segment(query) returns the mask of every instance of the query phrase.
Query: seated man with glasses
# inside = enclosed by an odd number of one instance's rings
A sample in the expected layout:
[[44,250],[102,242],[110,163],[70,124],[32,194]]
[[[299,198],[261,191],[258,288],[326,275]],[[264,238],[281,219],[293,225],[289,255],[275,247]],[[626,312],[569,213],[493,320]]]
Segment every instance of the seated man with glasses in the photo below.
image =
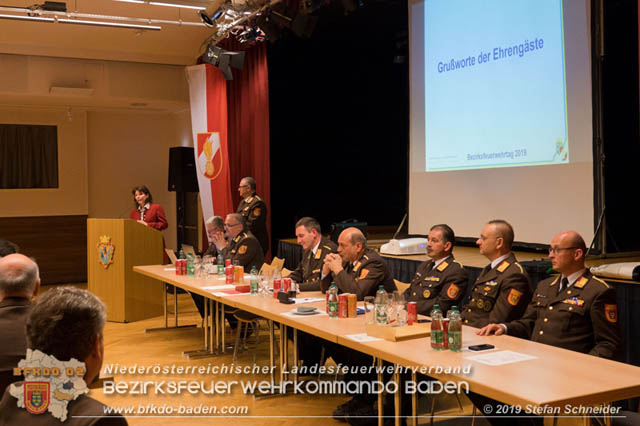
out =
[[236,213],[227,214],[224,224],[225,228],[225,235],[228,239],[228,241],[220,234],[215,234],[211,235],[212,241],[215,245],[218,252],[223,254],[224,259],[231,259],[233,264],[236,260],[239,266],[244,266],[245,272],[249,272],[254,265],[259,271],[262,266],[264,261],[264,255],[260,244],[254,235],[246,229],[245,222],[241,214]]
[[[500,324],[492,323],[479,330],[476,334],[485,336],[492,334],[499,335],[506,334],[570,350],[610,359],[614,359],[620,349],[621,341],[618,319],[615,289],[592,275],[585,265],[586,245],[582,237],[574,230],[558,233],[552,240],[549,255],[553,268],[560,275],[540,281],[522,319]],[[468,395],[477,407],[482,407],[486,404],[500,404],[495,401],[475,394]],[[516,423],[513,418],[495,418],[486,418],[493,425],[512,425]],[[518,419],[517,424],[527,424],[542,425],[542,418]]]

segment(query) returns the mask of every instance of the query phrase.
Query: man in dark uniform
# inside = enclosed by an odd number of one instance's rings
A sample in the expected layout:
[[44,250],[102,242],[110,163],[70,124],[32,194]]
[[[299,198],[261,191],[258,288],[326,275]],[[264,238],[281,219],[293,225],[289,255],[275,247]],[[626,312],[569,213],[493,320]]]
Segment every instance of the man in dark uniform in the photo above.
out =
[[[343,230],[338,239],[338,254],[328,254],[325,258],[322,272],[323,276],[321,286],[323,293],[328,289],[332,281],[336,282],[340,291],[357,295],[358,300],[362,300],[366,296],[374,296],[381,284],[389,294],[396,290],[396,285],[382,258],[373,250],[366,248],[366,239],[359,229],[352,227]],[[371,416],[374,411],[373,405],[376,399],[375,394],[355,394],[351,400],[337,407],[333,414],[334,419],[345,422],[350,417],[357,418]],[[354,367],[366,367],[372,365],[372,357],[331,342],[324,342],[327,354],[338,364],[347,365]],[[370,373],[358,374],[349,373],[344,376],[345,382],[358,381],[375,381],[375,375]]]
[[266,223],[267,209],[264,200],[256,194],[256,183],[254,177],[244,177],[240,182],[238,189],[239,193],[242,198],[236,212],[242,215],[245,221],[247,228],[259,241],[264,255],[269,251],[269,240]]
[[244,267],[245,272],[249,272],[254,265],[259,271],[262,266],[264,261],[264,255],[260,244],[253,234],[246,230],[246,226],[243,217],[238,213],[231,213],[226,216],[225,223],[225,234],[228,239],[228,242],[221,234],[213,234],[212,239],[218,251],[222,253],[225,259],[231,259],[232,262],[237,261],[239,265]]
[[0,259],[0,393],[11,383],[20,380],[20,376],[13,376],[13,368],[17,367],[20,360],[25,358],[27,345],[25,331],[25,325],[32,298],[37,294],[40,287],[40,282],[38,266],[34,261],[21,254],[10,254]]
[[527,274],[511,252],[511,248],[514,240],[514,234],[512,226],[504,220],[492,220],[485,225],[477,242],[481,253],[492,262],[483,269],[473,288],[471,301],[462,309],[461,314],[465,325],[481,328],[490,323],[498,323],[510,321],[521,318],[531,298],[532,293]]
[[[220,240],[224,239],[225,226],[223,217],[218,216],[213,216],[205,221],[205,227],[209,241],[209,245],[207,249],[203,254],[203,256],[212,256],[217,257],[218,251],[213,241],[214,239],[214,234]],[[204,318],[204,297],[194,293],[190,293],[195,304],[202,318]]]
[[334,242],[322,236],[320,225],[316,220],[310,217],[304,217],[297,222],[295,230],[298,244],[301,245],[304,251],[300,262],[297,267],[289,276],[294,282],[299,283],[300,291],[319,291],[322,268],[324,264],[324,258],[331,253],[336,253],[337,246]]
[[620,348],[621,339],[619,330],[615,289],[591,274],[585,266],[586,245],[581,236],[575,231],[560,232],[552,239],[549,255],[553,267],[560,275],[540,282],[535,290],[535,294],[522,319],[501,324],[491,323],[477,332],[481,335],[488,335],[493,333],[497,335],[506,334],[550,345],[614,360]]
[[428,236],[427,253],[432,259],[420,264],[410,286],[405,292],[408,302],[417,302],[417,313],[429,316],[434,305],[438,304],[444,315],[454,305],[459,306],[465,293],[468,282],[468,274],[460,263],[455,260],[452,253],[455,240],[454,232],[446,223],[432,226]]
[[[535,294],[522,319],[499,324],[491,323],[476,333],[484,336],[492,334],[499,335],[506,334],[570,350],[610,359],[614,359],[620,348],[621,343],[615,290],[603,281],[593,276],[585,266],[586,245],[582,237],[575,230],[558,233],[552,240],[549,255],[553,267],[560,275],[540,282],[535,290]],[[469,395],[479,408],[487,404],[499,404],[498,402],[476,395]],[[505,425],[514,424],[513,419],[492,418],[487,420],[493,425]],[[529,423],[542,425],[542,418],[529,419]]]
[[333,280],[341,292],[351,293],[357,295],[358,300],[363,300],[365,296],[374,296],[381,284],[389,294],[396,290],[395,282],[384,261],[375,251],[366,247],[366,239],[359,229],[353,227],[343,230],[338,239],[338,254],[329,254],[325,257],[322,272],[321,290],[325,293]]
[[[68,361],[74,358],[85,364],[85,374],[83,378],[88,385],[97,378],[101,369],[104,357],[103,331],[106,320],[106,312],[104,304],[95,296],[88,291],[71,287],[57,287],[44,293],[37,298],[31,308],[26,325],[28,347],[33,350],[38,350],[61,361]],[[119,414],[105,414],[107,407],[98,401],[83,394],[68,403],[67,418],[72,420],[64,423],[79,425],[127,425],[127,421]],[[19,392],[24,392],[22,383],[15,383],[6,390],[0,404],[0,425],[44,425],[61,424],[48,412],[36,415],[30,413],[25,409],[17,406],[16,399],[9,391],[11,387],[17,387]]]

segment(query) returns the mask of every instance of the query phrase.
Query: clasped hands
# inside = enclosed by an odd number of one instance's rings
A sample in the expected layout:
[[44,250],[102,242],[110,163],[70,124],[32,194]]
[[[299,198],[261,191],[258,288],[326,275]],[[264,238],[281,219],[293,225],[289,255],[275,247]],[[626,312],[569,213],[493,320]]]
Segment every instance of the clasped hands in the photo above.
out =
[[342,263],[342,259],[339,254],[334,253],[330,253],[325,256],[322,271],[322,275],[325,276],[332,272],[337,275],[341,271],[343,270]]

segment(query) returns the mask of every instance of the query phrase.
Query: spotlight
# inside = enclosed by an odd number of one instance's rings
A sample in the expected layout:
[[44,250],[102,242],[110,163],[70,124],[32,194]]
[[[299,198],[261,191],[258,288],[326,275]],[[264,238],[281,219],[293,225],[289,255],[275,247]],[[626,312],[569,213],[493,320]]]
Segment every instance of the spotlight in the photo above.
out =
[[222,6],[225,2],[225,0],[213,0],[204,10],[200,10],[197,12],[204,24],[210,27],[215,27],[215,22],[218,17],[223,13]]
[[242,70],[245,52],[244,51],[238,52],[231,52],[223,49],[212,44],[209,44],[203,56],[203,61],[219,68],[225,77],[226,80],[233,80],[233,76],[230,67]]

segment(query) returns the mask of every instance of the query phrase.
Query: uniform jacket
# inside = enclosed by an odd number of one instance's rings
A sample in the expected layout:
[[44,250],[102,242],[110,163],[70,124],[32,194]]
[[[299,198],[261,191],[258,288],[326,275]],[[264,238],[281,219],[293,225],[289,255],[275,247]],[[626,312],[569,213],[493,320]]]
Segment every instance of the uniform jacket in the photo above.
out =
[[269,246],[269,240],[266,223],[267,210],[266,205],[262,198],[255,194],[242,200],[239,204],[236,212],[241,214],[244,218],[248,228],[259,241],[263,251],[263,254],[268,252]]
[[421,263],[418,268],[409,288],[405,292],[408,302],[417,302],[417,313],[429,316],[434,304],[438,304],[444,314],[454,305],[461,307],[460,304],[465,294],[468,283],[468,274],[460,263],[454,260],[453,256],[449,256],[434,268],[435,262],[432,260]]
[[506,324],[507,334],[571,350],[611,359],[615,357],[619,350],[621,341],[618,319],[615,289],[596,277],[587,270],[578,280],[558,294],[560,277],[551,277],[539,283],[523,318]]
[[14,382],[22,378],[13,376],[13,368],[17,367],[20,360],[24,359],[26,355],[26,332],[25,327],[30,305],[30,301],[25,298],[7,298],[0,302],[0,392],[4,391],[5,387]]
[[299,287],[301,291],[316,291],[320,290],[320,282],[322,269],[326,255],[330,253],[336,253],[337,247],[333,241],[323,237],[319,244],[315,256],[311,249],[304,251],[300,262],[297,267],[289,276],[294,282],[300,283]]
[[[163,230],[168,227],[168,223],[166,219],[165,213],[161,205],[157,204],[150,204],[150,206],[145,212],[144,216],[144,220],[148,226],[158,230]],[[137,209],[133,209],[130,213],[130,218],[134,220],[140,220],[140,213]]]
[[381,256],[372,249],[366,248],[361,258],[354,263],[343,262],[343,270],[336,275],[331,273],[325,277],[321,285],[323,293],[328,289],[332,281],[336,282],[340,292],[356,294],[358,300],[363,300],[365,296],[375,296],[378,289],[379,285],[383,285],[387,292],[391,293],[397,289],[393,278]]
[[[24,408],[17,407],[17,399],[11,395],[7,388],[0,402],[0,426],[28,425],[31,426],[58,426],[62,425],[67,426],[125,426],[128,424],[123,416],[116,414],[111,414],[105,415],[105,405],[94,399],[86,395],[82,395],[75,400],[68,403],[67,420],[63,423],[49,412],[36,415],[30,413]],[[88,418],[73,416],[102,416]]]
[[485,267],[474,285],[470,302],[462,309],[462,318],[466,325],[480,328],[490,323],[503,323],[519,319],[523,316],[532,294],[528,276],[513,254],[511,254],[493,269],[490,264]]
[[238,265],[243,266],[246,272],[250,271],[251,267],[255,266],[260,271],[264,261],[264,256],[260,244],[251,232],[243,231],[230,241],[228,245],[221,251],[225,259],[231,259],[232,262],[238,260]]

